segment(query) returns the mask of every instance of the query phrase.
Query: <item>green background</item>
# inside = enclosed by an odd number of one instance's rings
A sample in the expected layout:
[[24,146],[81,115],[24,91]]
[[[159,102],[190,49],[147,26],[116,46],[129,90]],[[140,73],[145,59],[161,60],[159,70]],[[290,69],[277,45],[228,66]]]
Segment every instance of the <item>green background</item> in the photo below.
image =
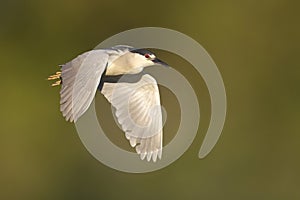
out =
[[[0,141],[0,200],[35,199],[201,199],[300,199],[300,137],[299,133],[300,95],[299,91],[300,71],[299,61],[300,5],[299,1],[286,0],[240,1],[236,0],[222,1],[110,1],[82,0],[77,1],[65,0],[40,1],[34,0],[5,0],[0,2],[0,40],[1,90]],[[196,139],[184,155],[171,165],[159,171],[145,174],[128,174],[116,171],[105,166],[92,157],[81,143],[73,124],[66,122],[59,111],[59,88],[51,88],[45,78],[58,69],[57,65],[68,61],[83,52],[93,48],[99,43],[112,35],[128,29],[146,26],[153,26],[169,28],[185,33],[200,43],[210,54],[218,66],[224,80],[228,101],[228,110],[226,122],[222,136],[209,156],[202,160],[196,158],[209,122],[210,112],[209,98],[205,84],[201,78],[194,75],[192,67],[187,63],[164,52],[158,52],[162,58],[184,74],[191,82],[199,97],[202,121]],[[107,103],[103,113],[98,109],[100,115],[110,114]],[[121,143],[128,144],[123,135],[119,135]],[[173,131],[165,131],[165,137],[171,137]],[[169,130],[173,130],[172,123],[168,123]],[[162,97],[167,96],[169,92],[163,91]],[[167,105],[169,100],[161,100]]]

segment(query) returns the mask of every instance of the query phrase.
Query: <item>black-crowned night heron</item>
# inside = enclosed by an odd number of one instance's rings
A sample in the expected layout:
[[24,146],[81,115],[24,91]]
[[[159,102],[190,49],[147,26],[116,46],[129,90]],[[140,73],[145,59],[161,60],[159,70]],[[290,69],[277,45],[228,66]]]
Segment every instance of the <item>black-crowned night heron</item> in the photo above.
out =
[[151,52],[145,49],[136,49],[132,47],[123,45],[119,45],[106,49],[102,49],[92,50],[82,54],[71,61],[61,66],[61,72],[56,72],[56,74],[49,77],[48,80],[52,80],[59,79],[51,86],[62,85],[60,93],[61,98],[60,103],[60,110],[67,121],[76,122],[80,116],[84,114],[90,105],[98,88],[115,109],[115,115],[126,137],[130,142],[131,146],[135,148],[142,160],[146,157],[149,162],[151,159],[155,162],[157,158],[161,159],[162,151],[162,115],[160,107],[160,98],[159,91],[156,80],[148,74],[142,72],[145,67],[160,64],[158,65],[169,66],[160,60]]

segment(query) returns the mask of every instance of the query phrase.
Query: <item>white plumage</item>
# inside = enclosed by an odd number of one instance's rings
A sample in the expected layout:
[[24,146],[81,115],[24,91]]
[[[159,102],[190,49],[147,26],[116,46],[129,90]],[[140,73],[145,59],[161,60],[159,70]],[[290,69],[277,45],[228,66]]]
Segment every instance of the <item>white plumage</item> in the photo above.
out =
[[152,158],[155,163],[157,156],[161,159],[162,149],[162,115],[160,105],[160,98],[157,84],[154,78],[147,74],[142,76],[141,80],[136,83],[105,83],[101,92],[116,109],[116,117],[132,147],[136,147],[136,150],[143,160],[147,156],[148,162]]
[[[156,80],[148,74],[141,73],[145,67],[157,64],[167,65],[160,60],[150,51],[143,49],[138,50],[128,46],[119,45],[108,49],[93,50],[82,54],[66,64],[62,65],[61,74],[50,76],[49,80],[60,78],[59,84],[62,84],[61,91],[60,110],[67,121],[76,122],[79,117],[83,115],[90,105],[100,85],[101,92],[112,105],[116,111],[115,115],[131,146],[135,148],[142,160],[146,158],[149,162],[151,159],[155,162],[157,158],[161,159],[162,153],[162,117],[159,91]],[[128,75],[134,75],[125,78]],[[136,75],[137,78],[132,78]]]

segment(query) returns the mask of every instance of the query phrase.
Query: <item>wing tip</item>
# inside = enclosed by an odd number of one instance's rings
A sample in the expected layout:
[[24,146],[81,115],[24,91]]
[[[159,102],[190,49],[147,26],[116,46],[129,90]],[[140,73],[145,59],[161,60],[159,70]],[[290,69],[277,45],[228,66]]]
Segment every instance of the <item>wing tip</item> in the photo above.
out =
[[158,160],[161,160],[162,158],[162,149],[156,149],[155,151],[147,152],[145,152],[141,153],[141,152],[137,150],[137,152],[140,156],[140,159],[143,160],[145,159],[146,160],[149,162],[152,160],[154,163]]

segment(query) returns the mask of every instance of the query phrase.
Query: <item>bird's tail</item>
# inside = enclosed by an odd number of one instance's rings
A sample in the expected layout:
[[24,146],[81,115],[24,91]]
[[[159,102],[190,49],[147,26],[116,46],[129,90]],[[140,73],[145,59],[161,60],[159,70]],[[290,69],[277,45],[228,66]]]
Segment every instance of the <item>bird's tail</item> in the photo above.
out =
[[[48,77],[47,80],[55,80],[57,81],[52,84],[50,85],[53,86],[57,86],[62,84],[61,76],[61,72],[59,71],[55,73],[55,74]],[[57,80],[58,79],[60,80]]]

